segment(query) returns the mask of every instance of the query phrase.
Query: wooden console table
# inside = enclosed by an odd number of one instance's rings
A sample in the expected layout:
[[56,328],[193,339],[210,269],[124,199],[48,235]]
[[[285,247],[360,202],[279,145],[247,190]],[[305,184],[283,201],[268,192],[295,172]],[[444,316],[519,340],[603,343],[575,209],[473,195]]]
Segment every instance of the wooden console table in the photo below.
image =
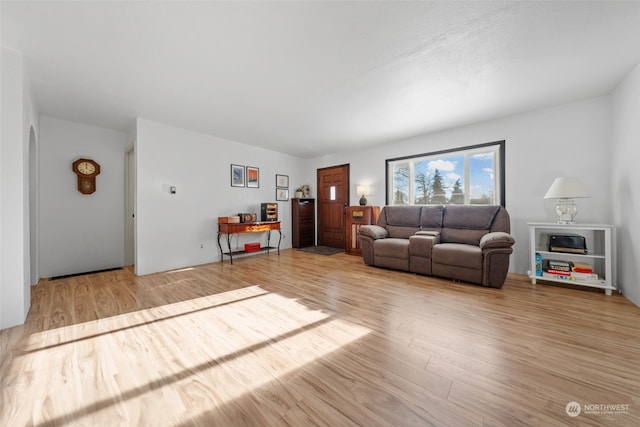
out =
[[[232,265],[233,263],[233,254],[245,253],[246,252],[243,250],[231,251],[231,238],[232,234],[266,232],[267,234],[267,246],[260,249],[261,251],[265,251],[268,253],[270,249],[277,249],[279,256],[280,254],[280,245],[282,237],[281,228],[281,224],[278,220],[274,222],[259,222],[237,223],[218,223],[218,241],[221,257],[221,261],[223,261],[223,255],[228,255]],[[270,247],[271,231],[278,231],[279,237],[277,247]],[[221,243],[221,237],[226,235],[226,239],[228,252],[223,251]]]

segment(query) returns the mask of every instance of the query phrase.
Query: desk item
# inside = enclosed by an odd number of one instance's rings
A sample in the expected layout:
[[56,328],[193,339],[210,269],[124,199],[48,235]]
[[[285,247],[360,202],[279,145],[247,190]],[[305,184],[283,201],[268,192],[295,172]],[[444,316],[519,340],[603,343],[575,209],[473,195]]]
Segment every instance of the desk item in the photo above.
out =
[[278,203],[261,203],[261,222],[274,221],[278,221]]

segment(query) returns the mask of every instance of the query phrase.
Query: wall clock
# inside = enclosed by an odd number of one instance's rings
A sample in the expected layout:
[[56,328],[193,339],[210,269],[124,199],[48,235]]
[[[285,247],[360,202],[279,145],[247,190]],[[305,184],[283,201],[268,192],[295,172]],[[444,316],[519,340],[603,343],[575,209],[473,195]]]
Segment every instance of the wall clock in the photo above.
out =
[[93,160],[82,158],[73,162],[72,169],[77,176],[77,190],[83,194],[93,194],[96,190],[96,177],[100,172],[100,165]]

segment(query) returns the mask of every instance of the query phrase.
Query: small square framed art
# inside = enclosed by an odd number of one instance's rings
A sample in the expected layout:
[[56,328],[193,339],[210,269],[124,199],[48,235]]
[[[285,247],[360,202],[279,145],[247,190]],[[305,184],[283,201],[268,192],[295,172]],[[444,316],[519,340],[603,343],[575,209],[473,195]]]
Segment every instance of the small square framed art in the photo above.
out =
[[283,188],[288,188],[289,186],[289,176],[287,175],[276,174],[276,187]]
[[288,201],[289,199],[289,189],[287,188],[276,188],[276,200],[279,201]]

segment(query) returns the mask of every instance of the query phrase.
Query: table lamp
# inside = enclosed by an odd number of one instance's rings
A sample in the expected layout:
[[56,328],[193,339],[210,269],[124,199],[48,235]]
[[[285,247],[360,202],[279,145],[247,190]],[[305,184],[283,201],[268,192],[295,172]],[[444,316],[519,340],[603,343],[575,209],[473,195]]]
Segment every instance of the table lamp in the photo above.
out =
[[575,177],[557,177],[543,198],[548,199],[558,199],[556,207],[556,211],[558,218],[557,224],[575,224],[575,218],[578,211],[574,199],[581,198],[590,197],[588,192],[580,180]]
[[360,199],[359,203],[361,206],[365,206],[367,204],[367,200],[365,196],[369,194],[369,186],[367,185],[357,185],[357,186],[356,190],[357,194],[361,194],[362,196]]

